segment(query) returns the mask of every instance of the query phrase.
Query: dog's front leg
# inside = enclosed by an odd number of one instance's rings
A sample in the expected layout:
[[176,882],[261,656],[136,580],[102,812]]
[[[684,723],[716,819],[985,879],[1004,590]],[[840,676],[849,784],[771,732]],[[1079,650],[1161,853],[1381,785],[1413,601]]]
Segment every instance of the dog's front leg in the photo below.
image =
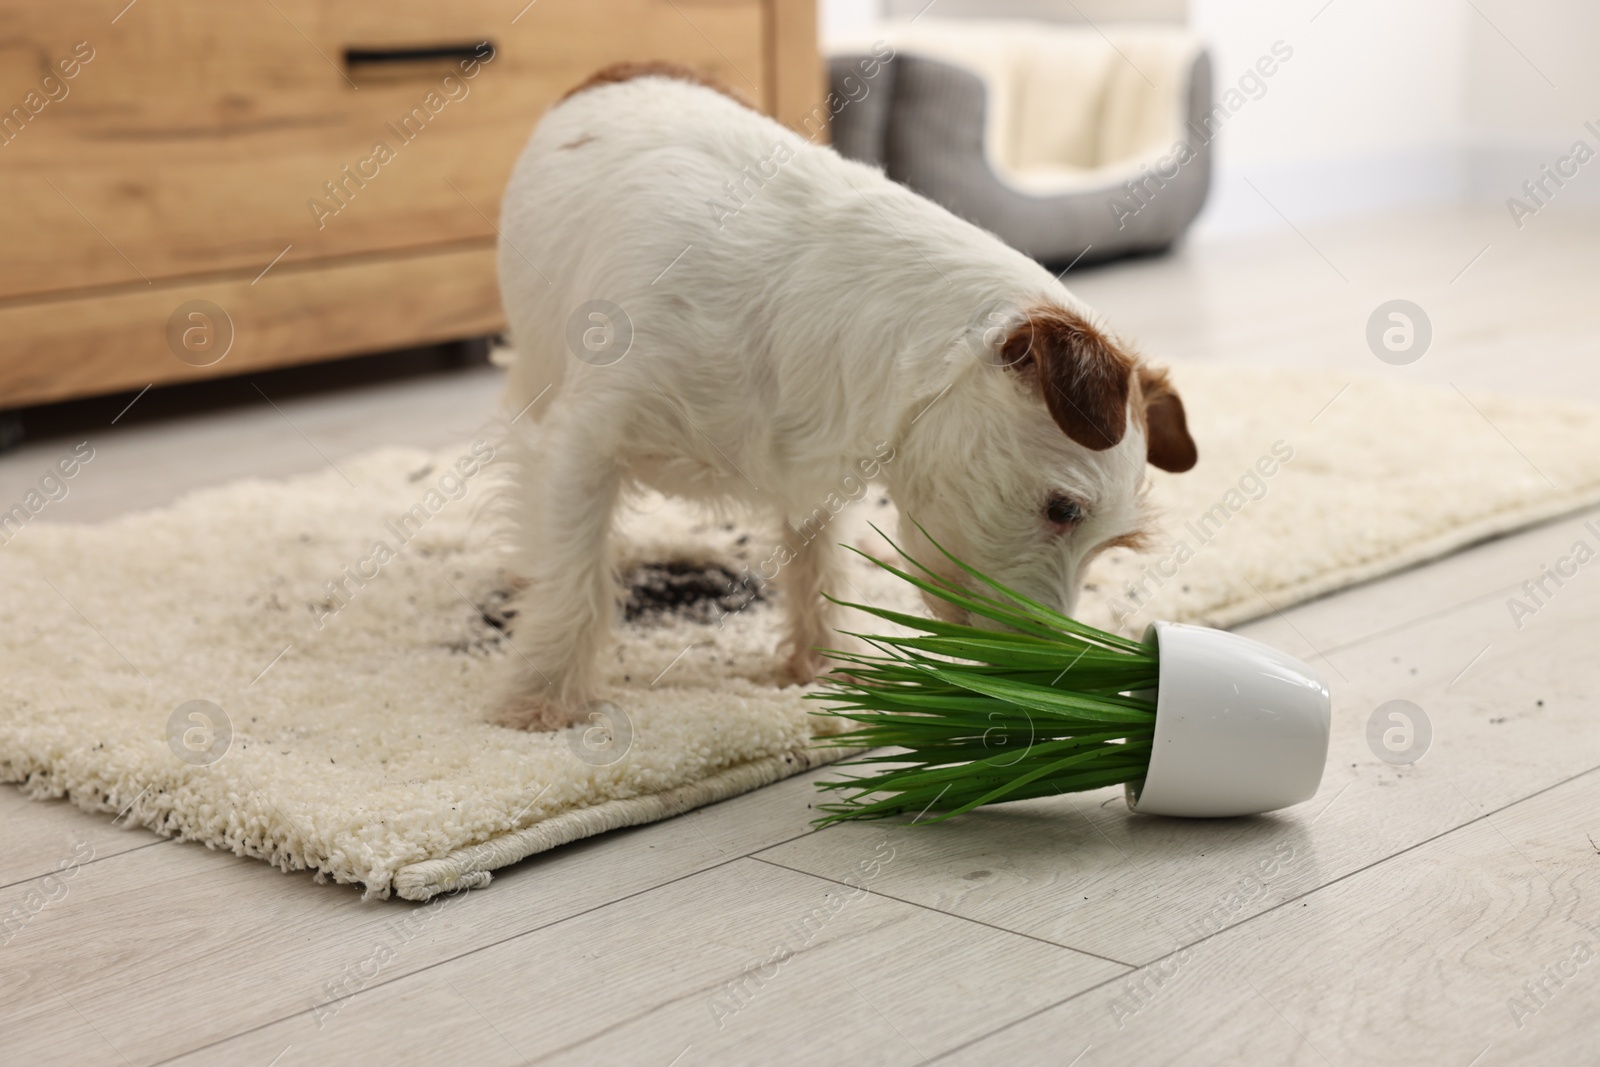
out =
[[533,729],[560,729],[578,720],[599,686],[599,658],[612,633],[617,595],[610,556],[610,531],[620,484],[619,467],[594,426],[575,419],[551,434],[540,461],[545,465],[524,480],[525,491],[538,494],[525,508],[522,555],[527,584],[517,601],[509,666],[511,673],[497,720],[504,725]]
[[791,683],[804,684],[813,680],[822,668],[823,658],[817,650],[821,647],[837,647],[837,635],[833,632],[834,606],[820,595],[826,590],[831,592],[839,573],[838,551],[831,538],[814,534],[810,537],[790,524],[787,528],[788,544],[792,557],[780,573],[787,620],[787,634],[782,647],[786,655],[785,676]]

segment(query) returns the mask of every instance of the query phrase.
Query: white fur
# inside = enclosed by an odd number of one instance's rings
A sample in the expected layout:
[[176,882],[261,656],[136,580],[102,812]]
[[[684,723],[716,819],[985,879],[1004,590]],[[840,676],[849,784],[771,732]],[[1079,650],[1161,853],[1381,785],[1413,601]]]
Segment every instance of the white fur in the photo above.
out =
[[[795,558],[781,569],[790,620],[791,675],[806,681],[817,663],[812,648],[832,637],[820,590],[830,589],[837,547],[804,523],[889,446],[894,458],[869,471],[907,516],[972,565],[1066,612],[1073,609],[1085,563],[1107,540],[1139,527],[1146,442],[1137,419],[1114,448],[1094,453],[1069,440],[1020,377],[981,358],[985,310],[1052,303],[1095,321],[1094,315],[1037,263],[873,170],[812,144],[711,89],[657,75],[583,90],[552,109],[537,126],[505,191],[499,260],[503,298],[517,352],[507,397],[514,411],[538,399],[519,421],[524,462],[517,494],[522,567],[529,582],[515,630],[525,660],[511,696],[537,725],[561,725],[596,694],[597,659],[611,628],[616,592],[607,545],[620,490],[632,482],[678,496],[755,505],[787,521]],[[625,358],[604,367],[579,360],[567,345],[569,317],[593,299],[622,307],[635,333]],[[1087,502],[1087,518],[1069,533],[1050,526],[1041,512],[1056,490]],[[904,520],[900,543],[925,563],[940,558]],[[726,183],[744,181],[737,214]]]

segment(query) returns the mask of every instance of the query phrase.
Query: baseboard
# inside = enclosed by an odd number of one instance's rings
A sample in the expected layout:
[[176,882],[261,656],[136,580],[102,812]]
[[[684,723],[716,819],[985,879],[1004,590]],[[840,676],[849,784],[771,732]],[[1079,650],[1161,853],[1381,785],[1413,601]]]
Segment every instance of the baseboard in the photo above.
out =
[[[1600,135],[1579,128],[1570,139],[1509,142],[1476,145],[1468,150],[1469,194],[1474,201],[1503,205],[1508,198],[1516,197],[1536,207],[1522,187],[1525,183],[1542,178],[1544,167],[1556,168],[1559,161],[1572,156],[1575,145],[1580,139],[1596,157],[1576,168],[1576,175],[1562,180],[1566,183],[1559,187],[1546,180],[1547,202],[1600,203]],[[1574,164],[1569,162],[1565,169],[1574,170]]]
[[1196,232],[1200,236],[1237,233],[1283,226],[1285,218],[1295,225],[1357,215],[1383,212],[1417,205],[1460,202],[1465,199],[1468,187],[1464,154],[1458,149],[1443,146],[1433,149],[1255,165],[1229,163],[1225,148],[1219,152],[1210,200],[1197,221]]

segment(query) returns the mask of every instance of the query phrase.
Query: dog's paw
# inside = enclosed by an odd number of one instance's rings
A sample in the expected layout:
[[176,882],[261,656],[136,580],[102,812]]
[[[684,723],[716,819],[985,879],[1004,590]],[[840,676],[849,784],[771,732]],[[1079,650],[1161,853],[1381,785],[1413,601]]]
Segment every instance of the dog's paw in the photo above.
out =
[[490,716],[490,723],[504,727],[529,731],[557,731],[573,725],[577,720],[576,713],[560,702],[541,694],[518,693],[503,699]]
[[824,657],[814,649],[807,648],[791,653],[785,662],[780,673],[779,684],[783,686],[796,685],[807,685],[814,681],[824,668]]

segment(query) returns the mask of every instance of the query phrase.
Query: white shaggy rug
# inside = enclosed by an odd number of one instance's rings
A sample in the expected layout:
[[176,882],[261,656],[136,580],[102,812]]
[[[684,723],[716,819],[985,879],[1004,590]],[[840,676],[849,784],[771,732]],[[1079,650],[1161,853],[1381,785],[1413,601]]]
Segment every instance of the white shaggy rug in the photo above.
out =
[[[93,526],[30,523],[0,549],[0,776],[37,797],[67,796],[86,810],[115,813],[164,833],[413,900],[489,882],[489,870],[582,836],[670,816],[771,782],[831,758],[809,747],[814,721],[800,691],[773,687],[778,620],[768,591],[729,591],[726,580],[770,555],[774,533],[762,523],[732,524],[653,498],[624,520],[624,561],[636,593],[611,673],[614,729],[530,735],[486,724],[497,660],[510,654],[499,613],[509,581],[480,504],[496,466],[460,479],[449,467],[473,453],[467,444],[441,457],[388,448],[285,483],[248,481],[195,493],[174,506]],[[1154,616],[1227,625],[1446,552],[1472,541],[1600,501],[1600,411],[1304,374],[1186,364],[1174,370],[1200,449],[1201,465],[1185,476],[1152,475],[1165,525],[1149,555],[1110,554],[1092,577],[1084,617],[1136,633]],[[872,547],[866,521],[893,521],[875,491],[829,526],[827,535]],[[863,563],[851,570],[848,596],[905,601],[905,593]],[[345,580],[343,604],[326,593],[334,580]]]

